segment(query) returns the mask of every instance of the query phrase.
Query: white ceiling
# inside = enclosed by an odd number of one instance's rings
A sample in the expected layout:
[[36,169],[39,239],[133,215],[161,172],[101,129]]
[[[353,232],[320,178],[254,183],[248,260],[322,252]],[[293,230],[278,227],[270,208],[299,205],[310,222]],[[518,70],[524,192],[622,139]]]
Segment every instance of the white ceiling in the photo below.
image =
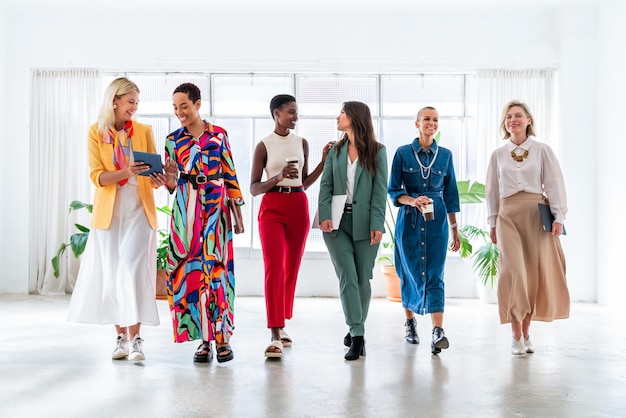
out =
[[0,5],[4,6],[9,10],[32,11],[40,9],[75,10],[109,10],[114,9],[153,10],[157,8],[165,10],[176,9],[191,16],[194,10],[203,9],[245,11],[253,10],[276,11],[282,14],[304,10],[327,11],[331,14],[335,11],[351,11],[355,12],[371,10],[419,10],[430,11],[479,9],[494,8],[500,9],[509,8],[513,14],[516,10],[532,8],[543,9],[566,8],[578,5],[593,5],[624,0],[525,0],[521,2],[515,2],[507,0],[349,0],[187,0],[0,0]]

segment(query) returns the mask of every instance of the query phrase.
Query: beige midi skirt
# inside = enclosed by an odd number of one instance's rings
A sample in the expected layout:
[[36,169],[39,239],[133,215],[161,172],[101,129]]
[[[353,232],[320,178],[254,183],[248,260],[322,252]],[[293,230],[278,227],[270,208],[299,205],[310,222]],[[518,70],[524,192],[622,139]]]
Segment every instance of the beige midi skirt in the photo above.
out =
[[544,231],[542,225],[537,204],[543,202],[543,195],[520,192],[514,195],[500,200],[500,207],[496,225],[497,245],[499,250],[498,285],[498,299],[500,320],[502,324],[527,320],[550,321],[569,317],[570,301],[566,278],[566,264],[559,237]]

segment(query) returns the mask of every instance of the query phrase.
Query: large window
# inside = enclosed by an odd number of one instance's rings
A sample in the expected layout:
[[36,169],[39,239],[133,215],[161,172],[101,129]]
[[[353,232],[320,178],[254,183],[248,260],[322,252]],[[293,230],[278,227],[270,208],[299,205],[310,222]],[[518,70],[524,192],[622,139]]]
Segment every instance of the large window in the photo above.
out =
[[[313,169],[321,159],[321,151],[324,144],[339,137],[335,119],[344,101],[356,100],[366,103],[371,110],[378,139],[386,145],[390,164],[398,146],[408,143],[417,136],[415,122],[417,110],[425,106],[433,106],[438,109],[440,116],[441,145],[453,151],[457,179],[476,179],[475,155],[476,123],[476,79],[474,74],[426,74],[404,75],[382,74],[340,74],[326,75],[304,74],[266,74],[134,73],[125,75],[138,84],[141,91],[137,120],[152,125],[158,149],[163,149],[166,135],[180,126],[172,111],[171,96],[176,85],[185,82],[192,82],[200,87],[202,94],[202,116],[227,130],[239,179],[246,202],[243,212],[247,226],[245,234],[235,236],[235,246],[260,249],[257,224],[257,212],[262,197],[252,197],[249,192],[249,180],[253,152],[257,143],[273,130],[274,125],[269,110],[269,101],[274,95],[284,93],[294,95],[298,101],[299,119],[295,132],[308,140],[310,148],[309,167]],[[319,230],[311,230],[307,244],[307,252],[327,251]],[[484,216],[474,204],[463,208],[462,219],[473,224],[482,224],[478,218]],[[319,181],[308,190],[311,219],[317,208]],[[157,205],[170,204],[171,198],[164,189],[157,191]],[[108,74],[102,82],[105,87],[118,74]],[[161,227],[167,228],[167,219],[159,219]]]

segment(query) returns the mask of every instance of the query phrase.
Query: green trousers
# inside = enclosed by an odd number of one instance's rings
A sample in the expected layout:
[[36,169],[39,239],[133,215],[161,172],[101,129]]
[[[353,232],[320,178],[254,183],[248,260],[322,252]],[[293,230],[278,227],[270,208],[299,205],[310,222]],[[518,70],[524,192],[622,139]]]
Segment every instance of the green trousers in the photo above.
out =
[[330,254],[339,282],[340,295],[346,323],[349,327],[351,336],[363,336],[365,329],[364,324],[368,314],[371,295],[371,286],[370,281],[373,276],[373,270],[378,250],[380,244],[370,245],[370,239],[354,241],[352,237],[352,214],[344,213],[340,226],[335,236],[325,233],[323,237]]

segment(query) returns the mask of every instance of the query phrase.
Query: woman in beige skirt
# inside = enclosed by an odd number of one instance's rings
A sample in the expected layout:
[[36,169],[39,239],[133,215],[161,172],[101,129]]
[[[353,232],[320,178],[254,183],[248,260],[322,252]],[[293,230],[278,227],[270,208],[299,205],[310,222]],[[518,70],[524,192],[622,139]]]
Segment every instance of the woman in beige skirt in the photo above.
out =
[[[565,275],[565,260],[559,237],[563,232],[563,224],[567,211],[566,194],[562,173],[556,156],[549,146],[535,140],[534,120],[526,104],[512,100],[505,106],[500,127],[507,142],[492,153],[487,174],[486,192],[491,241],[498,245],[500,256],[498,272],[498,298],[500,322],[512,324],[512,354],[516,355],[535,352],[528,333],[531,320],[550,321],[569,317],[570,300]],[[551,233],[544,230],[537,203],[546,203],[547,196],[554,219]]]

